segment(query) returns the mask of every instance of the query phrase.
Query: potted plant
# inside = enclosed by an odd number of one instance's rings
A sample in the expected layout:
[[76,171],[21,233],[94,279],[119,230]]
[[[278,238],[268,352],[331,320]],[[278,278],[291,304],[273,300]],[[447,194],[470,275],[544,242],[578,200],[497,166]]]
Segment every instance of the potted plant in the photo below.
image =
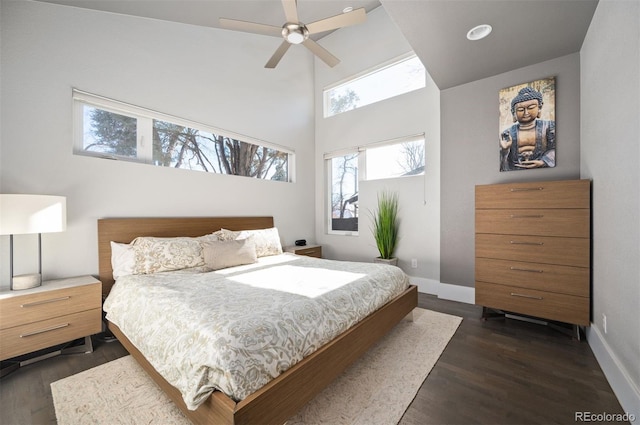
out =
[[397,265],[398,259],[393,256],[398,240],[398,194],[386,190],[378,194],[378,199],[377,210],[373,217],[373,226],[372,230],[380,256],[373,261]]

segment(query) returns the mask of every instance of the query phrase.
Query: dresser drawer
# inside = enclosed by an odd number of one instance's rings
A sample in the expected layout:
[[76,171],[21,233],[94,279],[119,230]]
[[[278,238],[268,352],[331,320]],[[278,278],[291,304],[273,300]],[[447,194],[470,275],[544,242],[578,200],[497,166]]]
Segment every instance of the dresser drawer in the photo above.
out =
[[506,208],[510,209],[525,208],[571,208],[586,209],[590,208],[590,180],[567,180],[566,181],[534,182],[476,186],[476,208],[482,209],[489,208]]
[[36,322],[54,317],[97,308],[101,310],[101,283],[97,283],[34,293],[0,300],[0,329],[5,329],[27,323]]
[[476,281],[475,292],[476,304],[488,307],[531,316],[573,324],[585,326],[589,325],[590,298],[515,287]]
[[84,311],[11,328],[0,330],[0,360],[14,357],[24,354],[97,333],[101,332],[101,307],[92,310]]
[[553,265],[482,258],[476,258],[475,269],[475,279],[479,281],[539,290],[579,296],[588,297],[590,292],[590,274],[588,268]]
[[590,238],[590,209],[570,209],[566,210],[552,209],[495,209],[493,210],[476,210],[475,221],[475,233],[485,233],[519,235],[530,235]]
[[581,267],[590,267],[590,239],[584,238],[570,238],[552,237],[485,234],[476,234],[475,247],[475,253],[476,257],[521,261],[526,261],[549,264],[554,264]]

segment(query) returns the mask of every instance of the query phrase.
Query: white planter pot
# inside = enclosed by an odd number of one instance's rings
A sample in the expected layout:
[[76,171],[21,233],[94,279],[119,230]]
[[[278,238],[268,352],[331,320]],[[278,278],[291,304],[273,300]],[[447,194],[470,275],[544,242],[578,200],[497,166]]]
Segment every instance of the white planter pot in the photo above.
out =
[[374,258],[374,263],[381,263],[397,266],[398,260],[399,259],[395,257],[390,259],[384,259],[379,257],[375,257],[377,258]]

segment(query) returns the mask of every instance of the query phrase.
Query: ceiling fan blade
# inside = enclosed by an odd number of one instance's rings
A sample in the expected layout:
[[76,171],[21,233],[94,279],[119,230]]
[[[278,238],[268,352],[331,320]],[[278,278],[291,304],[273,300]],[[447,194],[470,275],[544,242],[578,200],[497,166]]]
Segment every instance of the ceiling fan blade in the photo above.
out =
[[278,48],[266,64],[264,68],[275,68],[279,62],[291,45],[288,41],[285,40]]
[[364,22],[366,19],[366,12],[364,8],[360,8],[346,13],[323,19],[306,25],[310,35],[313,34],[328,31],[347,26],[358,24]]
[[221,27],[226,29],[247,32],[265,35],[278,37],[282,37],[282,28],[274,26],[238,20],[224,18],[220,18],[219,21]]
[[298,23],[299,21],[297,10],[297,0],[282,0],[284,10],[286,19],[288,23]]
[[340,60],[334,56],[328,51],[310,38],[301,43],[305,46],[317,56],[326,63],[329,67],[333,67],[337,65],[340,61]]

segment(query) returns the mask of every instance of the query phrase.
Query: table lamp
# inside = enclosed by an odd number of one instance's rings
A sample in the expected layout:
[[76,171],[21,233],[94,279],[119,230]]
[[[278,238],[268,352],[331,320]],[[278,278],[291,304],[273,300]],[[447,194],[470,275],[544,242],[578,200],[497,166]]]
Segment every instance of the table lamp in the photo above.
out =
[[[58,196],[23,194],[0,194],[0,235],[9,235],[10,247],[9,251],[10,259],[10,290],[26,289],[40,286],[42,281],[41,238],[42,233],[60,232],[66,230],[66,197]],[[39,269],[38,273],[14,276],[13,263],[13,235],[20,234],[35,234],[38,233],[38,261]]]

